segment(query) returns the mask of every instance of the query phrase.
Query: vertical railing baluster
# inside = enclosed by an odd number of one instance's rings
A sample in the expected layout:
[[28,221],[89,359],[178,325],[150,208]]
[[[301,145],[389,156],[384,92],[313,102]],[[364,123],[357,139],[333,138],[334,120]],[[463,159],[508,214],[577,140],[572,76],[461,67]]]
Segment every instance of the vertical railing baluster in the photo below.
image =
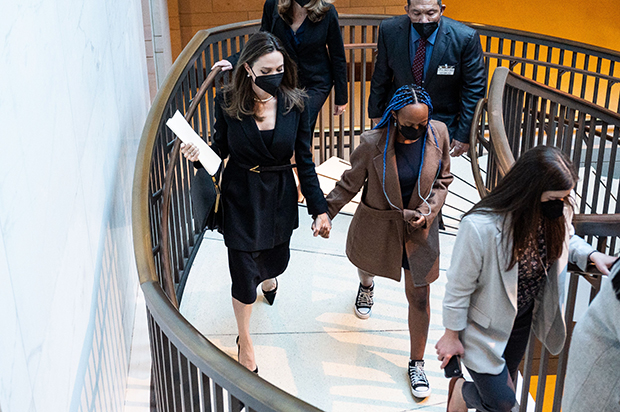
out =
[[[367,57],[366,48],[361,49],[361,56],[360,60],[361,64],[360,83],[360,119],[359,131],[360,136],[365,130],[367,106],[366,94],[367,64]],[[367,26],[362,26],[362,43],[367,43]],[[350,138],[353,142],[355,138],[355,124],[350,127]],[[356,82],[352,78],[350,81],[351,87],[355,87]]]
[[202,407],[202,412],[209,412],[213,411],[212,398],[211,379],[205,374],[201,372],[201,381]]
[[565,142],[566,118],[567,107],[563,105],[559,105],[557,119],[557,125],[556,140],[554,145],[562,149],[564,148]]
[[536,144],[537,145],[545,144],[544,143],[545,132],[546,126],[547,111],[546,109],[548,100],[542,97],[541,96],[540,103],[540,109],[538,113],[539,117],[538,118],[538,134]]
[[215,411],[218,412],[224,412],[224,399],[223,388],[219,385],[216,383],[214,383],[214,391]]
[[[602,182],[602,175],[604,166],[603,163],[605,158],[606,150],[608,124],[602,121],[601,125],[597,159],[593,189],[592,206],[591,204],[592,212],[590,213],[605,213],[605,210],[598,211],[599,196],[599,192],[601,188],[605,183]],[[607,183],[611,185],[613,180],[613,176],[608,176],[612,179],[608,179]],[[594,123],[598,123],[596,119]]]
[[[598,98],[600,79],[598,76],[594,76],[594,85],[593,96],[591,100],[590,101],[598,105]],[[597,57],[596,72],[597,74],[601,74],[602,63],[602,59],[601,57]]]
[[[575,78],[575,72],[571,70],[569,80],[569,86],[567,92],[570,94],[574,94]],[[570,52],[572,53],[571,68],[576,68],[577,64],[577,54],[579,54],[575,51]]]
[[[561,90],[562,80],[564,72],[561,70],[557,70],[556,82],[555,87],[556,89]],[[561,48],[559,52],[558,65],[564,66],[564,62],[565,50]]]
[[551,146],[555,146],[556,130],[556,111],[558,104],[554,101],[550,101],[549,108],[548,120],[547,137],[547,145]]
[[542,412],[543,410],[547,376],[549,357],[549,353],[542,344],[541,354],[538,375],[537,389],[536,396],[535,408],[535,412]]
[[528,342],[526,349],[524,361],[523,376],[523,381],[521,389],[520,409],[518,410],[521,412],[526,412],[528,408],[529,392],[531,381],[532,372],[533,366],[533,360],[535,349],[535,342],[536,338],[533,330],[531,330]]
[[[553,47],[549,46],[547,46],[547,57],[546,59],[547,63],[551,63],[552,61]],[[545,77],[544,84],[549,86],[551,68],[547,67],[545,69]]]
[[[588,77],[587,75],[582,75],[582,79],[581,90],[579,97],[586,99],[586,93],[587,89]],[[583,70],[588,71],[590,55],[586,54],[585,53]]]
[[538,65],[539,64],[535,63],[539,61],[540,48],[540,45],[535,43],[534,59],[532,77],[533,80],[538,81]]
[[580,209],[580,213],[589,213],[586,211],[587,201],[587,197],[588,193],[587,188],[589,187],[590,177],[591,173],[590,170],[592,163],[592,159],[594,144],[596,137],[596,122],[595,118],[591,116],[590,119],[587,139],[586,142],[586,152],[584,164],[584,173],[582,191],[582,196]]
[[[607,174],[607,185],[605,191],[604,197],[604,201],[602,213],[614,213],[610,208],[610,202],[612,198],[613,176],[615,176],[615,168],[617,156],[619,141],[620,129],[620,125],[613,126],[613,132],[610,151],[609,158],[608,162],[609,162]],[[616,196],[615,202],[618,203],[618,199]]]
[[[584,144],[585,138],[585,125],[586,115],[584,112],[578,111],[577,114],[577,127],[575,131],[575,142],[572,162],[574,166],[578,169],[581,165],[581,159],[582,149]],[[580,208],[581,212],[584,211]]]
[[570,278],[567,298],[565,315],[566,329],[566,339],[563,350],[558,356],[558,365],[556,375],[556,382],[553,401],[552,412],[560,412],[564,386],[566,369],[570,345],[573,329],[573,321],[579,275],[578,274],[570,273]]

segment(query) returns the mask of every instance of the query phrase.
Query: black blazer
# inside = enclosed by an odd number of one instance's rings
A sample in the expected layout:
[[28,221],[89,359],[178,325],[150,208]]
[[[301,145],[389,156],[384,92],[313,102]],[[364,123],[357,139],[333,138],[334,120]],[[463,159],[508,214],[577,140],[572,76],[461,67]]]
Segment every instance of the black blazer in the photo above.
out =
[[335,89],[335,104],[340,105],[346,104],[348,99],[347,84],[347,66],[342,36],[339,25],[338,14],[334,6],[330,4],[329,9],[321,21],[314,23],[308,19],[304,22],[305,28],[302,41],[298,49],[290,42],[287,33],[291,28],[279,15],[277,9],[278,0],[265,0],[261,24],[261,31],[267,31],[278,37],[289,55],[297,63],[300,87],[317,90],[325,93],[329,93],[333,85]]
[[[474,29],[442,15],[428,70],[423,85],[429,94],[434,108],[433,119],[444,122],[448,127],[451,138],[465,143],[469,143],[469,131],[476,105],[479,99],[485,97],[486,79],[482,50],[478,33]],[[375,118],[381,117],[395,90],[404,85],[414,83],[411,67],[409,45],[411,22],[407,15],[401,15],[383,21],[379,28],[376,63],[371,83],[371,89],[368,106],[369,117]],[[438,67],[444,65],[455,68],[452,75],[438,75]]]
[[307,119],[307,110],[300,112],[295,108],[285,114],[284,99],[279,93],[275,130],[271,147],[265,147],[254,118],[246,116],[239,120],[229,117],[222,109],[222,96],[216,96],[214,133],[211,146],[223,159],[229,157],[222,179],[223,230],[226,247],[246,251],[255,251],[269,249],[289,240],[293,230],[298,227],[298,194],[292,169],[256,173],[247,168],[257,166],[275,166],[289,164],[294,151],[302,192],[306,199],[309,214],[317,215],[327,211],[327,204],[320,188],[313,161],[310,147],[311,137]]

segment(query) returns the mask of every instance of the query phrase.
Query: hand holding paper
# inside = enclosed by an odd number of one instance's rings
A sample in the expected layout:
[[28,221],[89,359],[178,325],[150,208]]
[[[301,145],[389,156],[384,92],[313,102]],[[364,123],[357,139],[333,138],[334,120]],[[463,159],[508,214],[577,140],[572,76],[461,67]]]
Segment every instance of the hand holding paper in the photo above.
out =
[[184,144],[193,143],[199,150],[199,154],[198,159],[210,175],[215,175],[218,170],[221,163],[221,159],[200,137],[192,128],[181,113],[177,110],[173,116],[173,117],[167,120],[166,124],[177,136]]

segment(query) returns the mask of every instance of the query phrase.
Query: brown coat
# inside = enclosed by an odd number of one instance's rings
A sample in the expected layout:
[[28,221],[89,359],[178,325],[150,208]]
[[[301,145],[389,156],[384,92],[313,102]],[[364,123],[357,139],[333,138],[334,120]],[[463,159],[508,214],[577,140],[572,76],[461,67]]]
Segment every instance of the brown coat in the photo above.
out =
[[[446,126],[442,122],[430,121],[437,140],[438,148],[430,128],[426,142],[423,168],[420,178],[420,192],[423,197],[430,195],[427,201],[431,206],[430,216],[426,216],[426,227],[415,230],[406,222],[405,216],[409,217],[411,209],[425,214],[429,212],[428,207],[418,195],[418,189],[416,184],[407,209],[403,209],[394,145],[396,128],[391,128],[392,136],[389,140],[386,162],[385,190],[390,200],[399,210],[390,205],[383,192],[383,157],[387,127],[362,133],[360,144],[351,155],[351,169],[347,170],[327,197],[330,217],[334,217],[364,186],[362,198],[350,226],[347,239],[346,252],[349,259],[357,267],[372,274],[400,281],[404,244],[415,286],[424,286],[436,280],[439,275],[439,252],[438,223],[435,218],[443,205],[447,194],[447,188],[454,178],[450,173],[449,138]],[[435,178],[441,161],[441,169]]]

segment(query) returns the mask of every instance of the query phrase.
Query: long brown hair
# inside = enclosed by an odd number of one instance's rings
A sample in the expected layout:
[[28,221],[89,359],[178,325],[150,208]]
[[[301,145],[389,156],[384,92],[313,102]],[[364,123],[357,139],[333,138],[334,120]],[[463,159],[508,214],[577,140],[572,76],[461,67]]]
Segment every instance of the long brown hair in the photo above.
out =
[[[315,23],[323,19],[328,10],[332,0],[310,0],[309,3],[303,6],[307,11],[309,20]],[[282,19],[289,25],[291,25],[293,21],[293,4],[295,0],[278,0],[278,12]]]
[[276,37],[268,32],[257,32],[248,39],[242,51],[232,76],[232,80],[224,89],[224,102],[223,109],[228,116],[241,120],[242,116],[252,116],[260,120],[256,114],[255,105],[255,93],[252,87],[253,79],[246,74],[245,63],[252,67],[255,62],[264,55],[277,51],[283,55],[284,61],[284,74],[281,84],[278,89],[283,97],[287,113],[295,107],[302,111],[304,107],[305,92],[297,88],[297,68],[295,63],[289,56]]
[[[465,216],[476,213],[489,214],[499,214],[504,216],[504,227],[502,231],[502,243],[511,238],[513,244],[511,258],[507,270],[512,268],[535,235],[542,219],[545,231],[545,237],[548,259],[552,261],[557,260],[562,252],[563,244],[567,229],[564,215],[557,219],[551,220],[543,216],[541,206],[541,197],[544,191],[562,191],[574,188],[578,180],[578,176],[570,160],[559,148],[547,146],[536,146],[523,154],[489,195],[476,204]],[[510,222],[510,227],[505,226]],[[571,208],[570,202],[566,201]]]

